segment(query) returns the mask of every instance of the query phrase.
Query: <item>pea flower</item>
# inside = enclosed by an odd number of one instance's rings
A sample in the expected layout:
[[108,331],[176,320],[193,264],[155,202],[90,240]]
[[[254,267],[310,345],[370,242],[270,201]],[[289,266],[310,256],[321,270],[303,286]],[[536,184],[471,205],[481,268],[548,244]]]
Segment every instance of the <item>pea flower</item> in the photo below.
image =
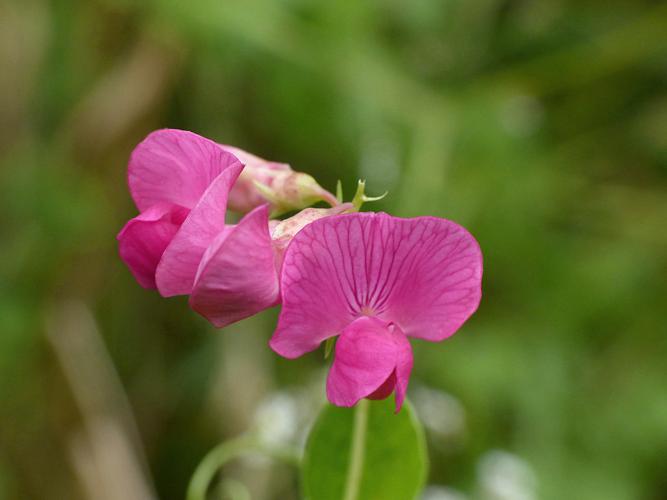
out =
[[[223,146],[190,132],[177,130],[160,130],[149,135],[132,153],[128,169],[128,181],[131,194],[141,214],[128,222],[118,235],[120,255],[140,284],[146,288],[157,288],[162,296],[190,295],[190,305],[218,326],[223,326],[274,305],[280,300],[277,272],[282,261],[282,249],[285,244],[283,230],[273,242],[270,231],[281,225],[278,221],[269,223],[270,206],[261,193],[267,193],[282,206],[298,207],[298,203],[328,198],[335,204],[335,198],[320,187],[308,182],[295,183],[305,189],[285,189],[275,182],[274,170],[282,173],[280,178],[313,178],[291,170],[287,165],[271,163],[232,147]],[[231,209],[252,210],[235,225],[225,224],[227,206]],[[316,218],[344,211],[347,207],[342,205],[331,209],[318,209]],[[311,220],[311,212],[293,217],[292,224],[299,226],[299,220]],[[250,173],[244,176],[244,161],[249,163]]]
[[478,307],[481,297],[482,256],[478,243],[464,228],[450,221],[433,217],[402,219],[382,213],[354,213],[320,219],[306,226],[292,240],[285,254],[281,275],[282,312],[269,346],[285,358],[295,358],[315,349],[325,340],[338,335],[333,363],[327,378],[327,397],[337,406],[354,406],[361,398],[382,399],[395,392],[396,411],[402,406],[413,364],[410,337],[435,342],[453,335]]

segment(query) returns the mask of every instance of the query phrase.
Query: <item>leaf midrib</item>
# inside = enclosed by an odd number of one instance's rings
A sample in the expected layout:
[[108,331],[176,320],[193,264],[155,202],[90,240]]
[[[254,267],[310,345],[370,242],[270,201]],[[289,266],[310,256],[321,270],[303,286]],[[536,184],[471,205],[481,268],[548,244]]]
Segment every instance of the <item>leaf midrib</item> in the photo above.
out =
[[350,460],[346,479],[343,500],[358,500],[365,457],[365,446],[368,422],[369,404],[369,400],[363,399],[357,404],[355,411],[351,446],[350,453]]

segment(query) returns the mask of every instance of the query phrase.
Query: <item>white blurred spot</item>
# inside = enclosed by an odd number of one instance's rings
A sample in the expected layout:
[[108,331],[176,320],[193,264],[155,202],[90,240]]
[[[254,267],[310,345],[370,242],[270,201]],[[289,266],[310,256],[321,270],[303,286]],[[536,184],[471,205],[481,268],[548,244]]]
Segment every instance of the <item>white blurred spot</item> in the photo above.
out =
[[454,489],[448,487],[433,485],[429,485],[423,492],[419,500],[467,500],[467,496],[460,492]]
[[255,426],[260,440],[264,443],[272,447],[280,447],[293,443],[296,437],[300,419],[299,415],[297,398],[293,395],[286,392],[279,392],[270,395],[260,403],[255,415]]
[[429,431],[433,432],[445,439],[454,439],[462,437],[465,432],[466,424],[465,410],[459,400],[445,392],[421,386],[417,386],[411,395],[411,399],[414,403],[417,411],[423,423]]
[[481,458],[478,464],[478,477],[480,492],[480,499],[485,500],[536,500],[537,478],[531,466],[520,457],[504,451],[495,450],[487,453]]

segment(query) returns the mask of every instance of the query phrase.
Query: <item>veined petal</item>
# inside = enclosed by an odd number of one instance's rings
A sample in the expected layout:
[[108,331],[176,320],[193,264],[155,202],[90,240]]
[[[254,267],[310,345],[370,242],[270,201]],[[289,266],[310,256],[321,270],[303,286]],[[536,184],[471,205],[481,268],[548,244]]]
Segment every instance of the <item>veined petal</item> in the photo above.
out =
[[212,243],[202,259],[190,300],[191,307],[211,321],[215,326],[221,328],[277,304],[279,300],[279,286],[271,238],[269,234],[268,205],[263,205],[250,212],[235,226],[227,231]]
[[164,202],[176,204],[192,209],[212,182],[226,169],[232,166],[242,166],[241,161],[229,151],[224,150],[214,142],[191,132],[173,129],[163,129],[151,133],[136,147],[131,156],[128,168],[128,181],[131,194],[140,212],[157,203]]
[[188,214],[188,210],[180,206],[162,203],[152,206],[138,216],[130,220],[119,233],[117,237],[119,244],[119,251],[121,258],[126,264],[141,286],[145,288],[156,288],[155,279],[155,272],[159,261],[165,249],[176,233]]
[[277,329],[271,341],[271,348],[285,357],[296,357],[316,348],[324,339],[336,334],[357,317],[364,315],[373,316],[397,324],[406,335],[437,342],[454,333],[476,309],[481,297],[482,256],[478,243],[464,228],[450,221],[433,217],[402,219],[379,213],[354,213],[321,219],[308,225],[295,236],[286,251],[281,277],[282,308]]
[[421,217],[413,219],[394,219],[394,231],[400,233],[400,241],[392,240],[396,249],[415,248],[415,252],[399,252],[406,257],[403,262],[395,263],[400,268],[390,293],[385,294],[386,302],[380,294],[373,297],[373,307],[377,308],[379,315],[395,321],[408,336],[436,342],[453,335],[478,308],[481,298],[481,283],[483,268],[481,248],[473,236],[463,227],[451,221],[433,217]]
[[343,203],[331,208],[306,208],[289,218],[279,221],[271,221],[275,223],[271,229],[271,234],[273,245],[280,262],[282,262],[282,258],[286,249],[294,236],[302,229],[309,224],[316,220],[334,215],[338,215],[350,210],[354,210],[354,206],[350,203]]
[[408,340],[398,328],[377,318],[361,317],[345,328],[336,343],[335,356],[327,381],[327,397],[334,405],[351,407],[364,397],[371,397],[375,399],[385,398],[396,388],[396,410],[399,410],[404,399],[412,365],[412,351]]
[[207,248],[225,228],[225,218],[228,194],[243,167],[240,163],[226,169],[214,180],[193,209],[165,251],[158,265],[156,273],[156,283],[160,294],[166,297],[175,295],[191,293],[200,262]]

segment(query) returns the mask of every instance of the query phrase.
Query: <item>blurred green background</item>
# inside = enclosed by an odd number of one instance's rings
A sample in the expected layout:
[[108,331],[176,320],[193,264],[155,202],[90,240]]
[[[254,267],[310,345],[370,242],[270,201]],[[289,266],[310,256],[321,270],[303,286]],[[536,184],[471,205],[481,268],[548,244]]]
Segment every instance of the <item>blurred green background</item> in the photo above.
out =
[[[349,197],[359,177],[368,179],[369,194],[391,193],[369,208],[404,216],[431,214],[461,222],[478,238],[485,256],[484,297],[479,311],[454,337],[440,344],[415,343],[415,368],[410,392],[427,425],[431,460],[428,499],[542,499],[667,500],[667,4],[654,1],[392,0],[340,1],[292,0],[1,0],[0,15],[0,499],[181,499],[194,466],[215,443],[253,427],[280,424],[289,428],[293,412],[307,423],[324,396],[322,352],[294,361],[281,360],[265,346],[277,316],[275,309],[219,332],[187,308],[185,298],[166,300],[139,287],[117,256],[116,233],[136,211],[126,190],[126,163],[132,148],[151,130],[163,127],[185,128],[312,174],[331,191],[340,177]],[[298,481],[292,468],[256,461],[234,463],[224,473],[251,487],[252,499],[298,499]]]

